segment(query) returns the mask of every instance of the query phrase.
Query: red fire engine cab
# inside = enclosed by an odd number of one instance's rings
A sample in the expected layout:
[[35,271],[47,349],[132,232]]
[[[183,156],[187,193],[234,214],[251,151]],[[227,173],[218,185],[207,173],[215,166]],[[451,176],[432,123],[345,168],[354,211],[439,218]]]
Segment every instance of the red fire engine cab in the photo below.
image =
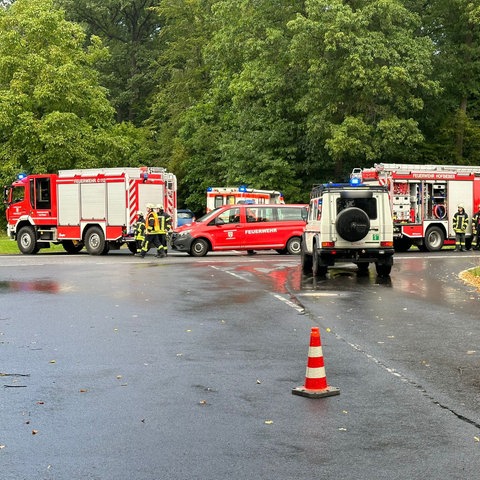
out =
[[[470,218],[477,210],[480,203],[480,167],[470,166],[394,164],[380,163],[371,168],[354,169],[350,177],[359,177],[364,184],[378,184],[387,186],[391,200],[394,224],[394,243],[396,251],[406,251],[413,245],[424,251],[438,251],[445,245],[455,244],[455,233],[453,229],[452,218],[461,203]],[[466,245],[469,249],[471,242],[471,223],[467,231]]]
[[68,253],[79,252],[84,246],[91,255],[107,254],[110,249],[117,249],[125,243],[133,253],[137,249],[132,233],[138,210],[144,211],[147,203],[162,204],[166,212],[171,215],[175,226],[177,184],[176,176],[159,167],[131,168],[119,168],[62,170],[55,174],[43,174],[23,176],[5,189],[4,198],[6,204],[7,234],[12,240],[16,240],[20,251],[25,254],[35,254],[42,248],[46,248],[52,244],[61,244]]

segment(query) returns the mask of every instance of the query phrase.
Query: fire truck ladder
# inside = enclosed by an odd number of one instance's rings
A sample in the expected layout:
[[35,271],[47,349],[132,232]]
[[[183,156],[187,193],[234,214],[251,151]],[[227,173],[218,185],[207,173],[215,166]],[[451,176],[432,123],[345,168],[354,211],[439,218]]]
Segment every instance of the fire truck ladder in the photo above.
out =
[[460,165],[462,166],[452,165],[427,165],[405,164],[398,164],[380,163],[375,165],[376,172],[392,171],[399,172],[399,171],[407,173],[414,172],[429,172],[436,173],[440,172],[466,174],[480,174],[480,166],[468,166]]

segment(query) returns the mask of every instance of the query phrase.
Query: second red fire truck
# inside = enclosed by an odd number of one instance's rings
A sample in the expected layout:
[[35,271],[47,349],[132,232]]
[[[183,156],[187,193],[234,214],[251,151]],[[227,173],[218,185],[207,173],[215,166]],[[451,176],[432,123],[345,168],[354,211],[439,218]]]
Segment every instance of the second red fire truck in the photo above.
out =
[[210,187],[207,189],[206,208],[207,213],[214,209],[224,205],[243,204],[247,203],[258,204],[284,204],[284,198],[282,193],[278,191],[253,189],[245,186],[238,187]]
[[46,174],[30,175],[20,178],[10,186],[5,188],[4,199],[6,205],[7,233],[12,240],[16,240],[20,251],[25,254],[34,254],[52,244],[61,244],[68,253],[75,253],[85,247],[88,253],[95,255],[104,254],[125,244],[133,253],[137,249],[132,233],[138,210],[144,211],[147,203],[163,205],[166,212],[170,214],[175,222],[177,185],[176,176],[159,167],[62,170],[57,174]]
[[[394,164],[380,163],[371,168],[355,169],[350,176],[360,178],[363,184],[377,184],[387,186],[392,204],[394,227],[394,242],[396,251],[406,251],[413,245],[424,251],[438,251],[445,245],[455,244],[455,234],[452,223],[453,216],[458,209],[458,205],[462,204],[471,219],[480,204],[480,167],[469,166]],[[471,222],[467,231],[467,249],[471,243]]]

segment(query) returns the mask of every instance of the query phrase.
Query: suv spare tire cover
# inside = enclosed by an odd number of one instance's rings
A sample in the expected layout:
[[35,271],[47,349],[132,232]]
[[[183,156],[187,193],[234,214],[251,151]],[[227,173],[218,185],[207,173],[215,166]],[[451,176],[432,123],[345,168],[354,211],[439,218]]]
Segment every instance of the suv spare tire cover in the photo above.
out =
[[362,209],[355,207],[350,207],[340,212],[337,216],[335,225],[338,235],[345,240],[352,242],[358,241],[364,238],[368,233],[370,229],[370,221],[368,215]]

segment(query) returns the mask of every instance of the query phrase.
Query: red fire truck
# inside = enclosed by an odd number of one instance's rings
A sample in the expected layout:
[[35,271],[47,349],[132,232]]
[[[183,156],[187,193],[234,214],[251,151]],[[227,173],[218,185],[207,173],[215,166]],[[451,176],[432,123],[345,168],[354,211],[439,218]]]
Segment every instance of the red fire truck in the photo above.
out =
[[[396,251],[406,251],[413,245],[424,251],[438,251],[445,245],[455,244],[455,234],[452,227],[452,218],[461,203],[470,218],[477,210],[480,203],[480,167],[470,166],[395,164],[380,163],[371,168],[354,169],[350,177],[359,177],[364,184],[374,183],[387,186],[391,199],[394,224],[394,242]],[[470,249],[471,239],[471,224],[467,231],[466,245]]]
[[224,205],[243,204],[247,203],[258,204],[285,204],[283,195],[280,191],[266,190],[260,190],[242,186],[238,187],[209,187],[207,190],[207,194],[206,211],[207,213],[214,209]]
[[136,251],[133,235],[133,225],[137,218],[137,211],[144,211],[147,203],[162,204],[166,212],[170,214],[175,222],[177,185],[175,176],[160,167],[140,167],[138,168],[119,168],[62,170],[55,174],[43,174],[23,176],[5,189],[4,198],[6,205],[7,233],[12,240],[16,240],[20,251],[25,254],[33,254],[53,244],[61,244],[68,253],[79,252],[84,246],[91,255],[107,254],[110,249],[117,249],[125,243],[132,252]]

